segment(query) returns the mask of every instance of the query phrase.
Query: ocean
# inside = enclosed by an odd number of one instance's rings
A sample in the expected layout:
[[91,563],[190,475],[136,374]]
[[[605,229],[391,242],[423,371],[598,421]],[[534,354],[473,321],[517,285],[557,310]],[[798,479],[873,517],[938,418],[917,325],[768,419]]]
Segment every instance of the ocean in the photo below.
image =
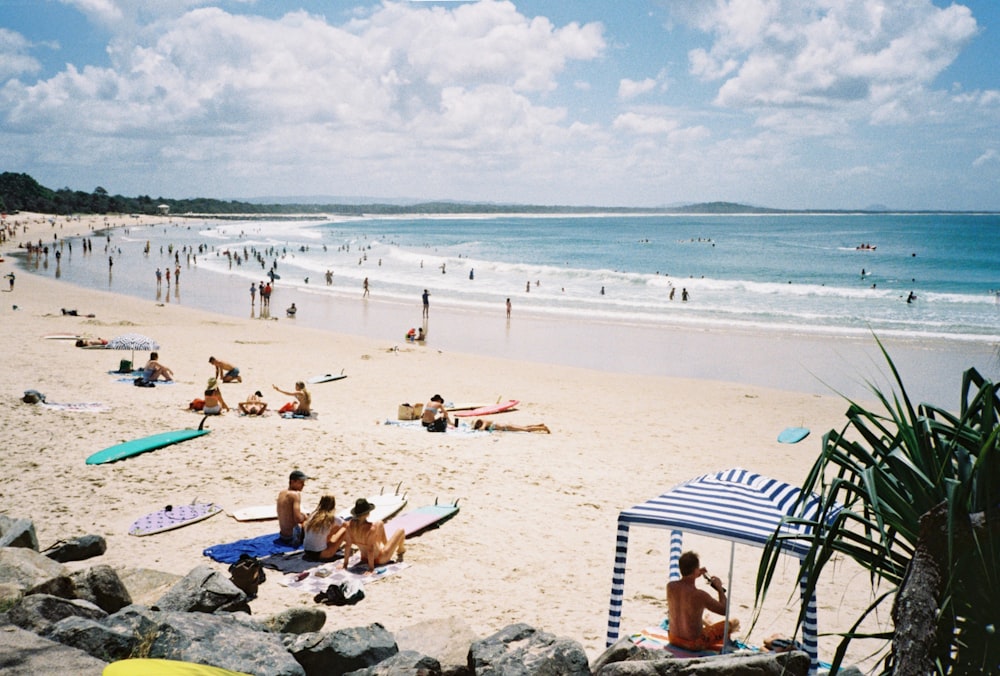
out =
[[[1000,341],[1000,214],[799,213],[774,215],[486,215],[343,218],[310,221],[268,220],[207,222],[176,218],[174,226],[131,226],[91,237],[94,253],[63,252],[57,267],[51,257],[27,268],[80,285],[242,316],[250,310],[249,284],[268,280],[269,269],[278,275],[271,315],[282,318],[290,301],[298,306],[297,323],[399,341],[408,328],[421,326],[421,293],[428,290],[435,325],[430,346],[449,349],[667,375],[693,375],[677,368],[677,351],[666,349],[658,337],[682,330],[705,336],[721,332],[785,338],[848,338],[873,343],[872,335],[919,349],[931,343],[992,355]],[[509,297],[514,321],[533,322],[535,330],[560,336],[558,341],[530,339],[552,353],[539,353],[528,341],[519,342],[503,314]],[[599,355],[612,353],[625,327],[634,329],[624,347],[649,356],[617,368]],[[157,287],[153,271],[181,265],[181,283]],[[663,352],[674,355],[658,367],[654,355]],[[361,299],[364,279],[368,279],[370,299]],[[453,325],[436,319],[443,316],[458,318]],[[643,350],[642,340],[651,340],[653,350]],[[725,379],[726,370],[707,374]],[[578,360],[564,355],[589,353]]]

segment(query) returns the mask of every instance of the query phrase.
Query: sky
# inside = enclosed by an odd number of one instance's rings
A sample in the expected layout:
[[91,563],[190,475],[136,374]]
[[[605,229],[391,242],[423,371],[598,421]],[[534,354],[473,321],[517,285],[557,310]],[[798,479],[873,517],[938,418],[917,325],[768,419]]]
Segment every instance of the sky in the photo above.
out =
[[537,204],[652,207],[718,201],[791,209],[923,209],[1000,211],[1000,4],[995,0],[556,0],[497,1],[177,0],[0,0],[0,171],[25,172],[47,187],[136,196],[236,198],[326,196]]

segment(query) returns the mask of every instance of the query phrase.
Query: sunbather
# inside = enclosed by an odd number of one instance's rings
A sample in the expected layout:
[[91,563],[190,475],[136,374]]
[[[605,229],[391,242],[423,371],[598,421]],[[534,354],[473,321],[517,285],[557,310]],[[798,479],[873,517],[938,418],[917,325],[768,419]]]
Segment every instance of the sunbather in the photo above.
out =
[[383,521],[371,523],[366,520],[375,506],[363,498],[359,498],[351,512],[352,518],[347,525],[344,547],[344,568],[347,569],[354,545],[358,548],[362,558],[362,562],[367,564],[368,570],[363,574],[372,575],[377,567],[389,563],[395,554],[397,561],[402,561],[405,550],[405,532],[402,528],[397,530],[387,539]]
[[106,339],[98,338],[82,338],[76,340],[75,345],[77,347],[91,347],[102,346],[107,345],[108,341]]
[[502,423],[497,423],[488,419],[479,418],[474,421],[472,426],[473,430],[496,431],[526,432],[550,434],[550,429],[544,424],[517,425]]
[[424,427],[431,427],[437,425],[441,426],[440,430],[436,429],[433,431],[444,431],[448,424],[452,423],[447,410],[444,405],[444,398],[439,394],[435,394],[431,398],[424,406],[421,415],[421,422]]
[[153,382],[157,380],[172,381],[173,377],[172,370],[166,367],[158,362],[158,352],[153,351],[150,355],[150,358],[143,370],[142,378],[148,382]]
[[327,562],[332,561],[339,550],[343,547],[346,533],[345,521],[335,513],[336,502],[334,496],[330,494],[322,496],[316,509],[304,522],[303,559],[307,561],[314,561]]
[[301,502],[301,493],[307,480],[311,478],[300,470],[295,470],[289,475],[288,488],[280,491],[277,497],[276,504],[279,526],[279,540],[283,545],[298,546],[302,543],[303,535],[302,524],[306,519],[308,515],[302,513],[300,508]]
[[220,415],[222,411],[229,411],[230,407],[225,402],[219,389],[215,378],[211,378],[204,394],[204,402],[203,413],[206,415]]
[[[678,562],[682,578],[669,582],[666,587],[669,618],[669,636],[671,644],[690,650],[720,649],[723,645],[725,621],[710,623],[703,618],[705,610],[725,616],[727,603],[726,592],[719,577],[709,577],[705,568],[701,567],[698,555],[694,552],[689,551],[682,554]],[[696,587],[696,580],[703,576],[709,580],[709,584],[717,595],[714,599],[709,593]],[[739,628],[739,619],[730,619],[728,632],[735,633]]]
[[262,400],[262,393],[258,390],[248,397],[247,401],[242,402],[238,404],[240,412],[246,415],[262,415],[267,408],[267,403]]
[[287,404],[280,409],[280,412],[291,412],[296,415],[307,416],[311,415],[311,396],[302,380],[295,383],[295,392],[290,392],[284,391],[273,384],[273,388],[280,393],[297,398],[296,402]]

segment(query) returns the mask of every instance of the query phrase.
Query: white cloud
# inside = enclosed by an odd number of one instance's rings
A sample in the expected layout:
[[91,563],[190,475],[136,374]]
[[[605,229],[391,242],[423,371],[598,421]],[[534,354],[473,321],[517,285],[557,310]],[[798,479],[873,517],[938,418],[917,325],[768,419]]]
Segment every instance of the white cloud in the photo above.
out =
[[627,100],[648,92],[656,88],[657,82],[654,78],[647,78],[641,81],[636,81],[626,78],[619,81],[618,96],[620,99]]
[[994,149],[989,149],[972,162],[973,167],[978,167],[988,163],[993,163],[1000,162],[1000,154]]
[[627,131],[638,134],[665,134],[676,130],[678,126],[678,121],[630,112],[619,115],[614,121],[612,125],[614,129]]
[[22,35],[16,32],[0,27],[0,82],[23,75],[37,73],[41,67],[40,63],[28,53],[31,46],[29,41]]

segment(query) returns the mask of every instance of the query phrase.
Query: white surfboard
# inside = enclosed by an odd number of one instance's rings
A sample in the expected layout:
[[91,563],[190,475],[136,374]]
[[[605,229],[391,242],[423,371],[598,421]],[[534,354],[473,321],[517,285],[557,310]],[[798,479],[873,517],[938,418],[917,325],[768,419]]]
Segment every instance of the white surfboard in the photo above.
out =
[[230,513],[233,518],[238,521],[253,521],[277,519],[276,502],[269,505],[261,505],[246,507],[234,510]]
[[[383,521],[387,520],[402,510],[407,503],[406,494],[398,494],[401,484],[396,486],[396,492],[389,494],[381,493],[377,495],[368,496],[367,500],[375,506],[368,518],[368,522]],[[338,515],[345,520],[351,518],[351,511],[352,505],[342,510]]]

